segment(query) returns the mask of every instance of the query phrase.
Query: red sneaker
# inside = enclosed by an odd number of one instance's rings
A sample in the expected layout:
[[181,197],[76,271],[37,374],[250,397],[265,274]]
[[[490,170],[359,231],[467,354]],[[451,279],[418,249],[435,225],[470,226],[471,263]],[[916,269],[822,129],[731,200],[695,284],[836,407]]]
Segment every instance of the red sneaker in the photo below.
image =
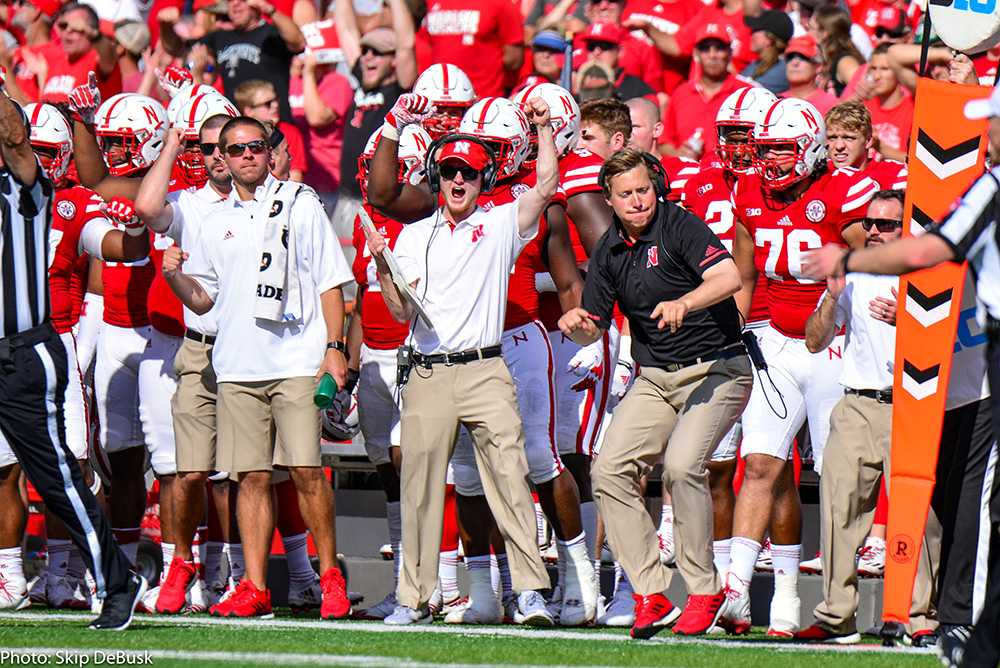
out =
[[270,619],[274,617],[272,609],[269,589],[260,590],[248,579],[243,579],[231,597],[225,601],[213,606],[210,610],[211,615],[225,617],[257,617],[263,619]]
[[802,642],[827,643],[836,644],[856,644],[861,641],[861,637],[859,633],[855,632],[851,633],[837,633],[817,623],[801,631],[794,634],[794,640]]
[[193,562],[185,561],[178,557],[174,557],[170,564],[167,577],[161,585],[155,608],[158,614],[177,614],[184,608],[188,591],[195,581],[197,574],[197,568]]
[[649,639],[661,630],[667,627],[680,616],[681,611],[673,605],[669,599],[662,594],[658,593],[646,596],[633,595],[636,602],[635,615],[635,621],[630,632],[631,637],[641,639]]
[[700,635],[705,633],[716,623],[725,599],[725,592],[721,591],[714,595],[689,595],[682,614],[673,628],[674,633],[680,635]]
[[351,604],[347,597],[345,581],[339,568],[333,567],[327,570],[321,578],[320,583],[322,590],[322,603],[320,613],[321,619],[340,619],[348,616],[351,611]]

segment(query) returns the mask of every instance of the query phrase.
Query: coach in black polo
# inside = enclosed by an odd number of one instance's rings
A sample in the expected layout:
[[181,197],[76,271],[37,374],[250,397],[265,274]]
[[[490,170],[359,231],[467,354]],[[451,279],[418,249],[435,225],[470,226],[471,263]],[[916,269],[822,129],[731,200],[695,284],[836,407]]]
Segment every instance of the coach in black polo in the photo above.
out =
[[[632,337],[632,353],[642,372],[616,410],[593,469],[594,493],[613,548],[639,597],[632,637],[647,638],[677,619],[674,631],[686,634],[704,633],[714,622],[724,597],[712,557],[712,505],[705,462],[742,412],[752,385],[751,366],[741,339],[739,316],[733,296],[741,287],[740,275],[730,255],[704,222],[667,201],[662,171],[654,157],[628,148],[615,154],[604,164],[601,181],[605,196],[614,211],[613,223],[591,255],[581,307],[567,312],[560,321],[561,330],[582,346],[597,340],[609,326],[616,303],[629,321]],[[690,594],[682,616],[664,595],[672,574],[660,563],[655,528],[642,502],[639,478],[663,458],[663,483],[673,498],[677,564]]]

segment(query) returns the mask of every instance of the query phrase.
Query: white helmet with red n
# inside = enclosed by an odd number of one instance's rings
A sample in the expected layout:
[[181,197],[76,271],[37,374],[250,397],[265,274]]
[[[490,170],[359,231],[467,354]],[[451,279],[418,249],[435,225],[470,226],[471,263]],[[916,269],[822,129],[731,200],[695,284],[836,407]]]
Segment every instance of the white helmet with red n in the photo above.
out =
[[526,116],[514,102],[502,97],[488,97],[480,100],[466,112],[459,127],[459,132],[481,138],[491,147],[497,159],[497,180],[501,181],[517,174],[530,152],[529,123]]
[[[770,91],[761,87],[751,86],[733,92],[725,99],[716,116],[715,125],[718,139],[716,152],[724,167],[735,173],[745,174],[752,169],[753,149],[751,140],[756,124],[762,120],[770,107],[777,101],[777,97]],[[748,134],[746,142],[732,142],[729,137],[729,133],[734,130],[742,130]]]
[[[184,143],[189,146],[191,142],[198,142],[202,125],[211,117],[218,116],[237,117],[239,113],[234,105],[227,98],[214,91],[206,93],[188,99],[179,109],[176,118],[172,119],[171,127],[181,127],[184,132]],[[178,162],[189,178],[196,183],[207,181],[208,173],[200,148],[190,149],[186,147],[179,157]]]
[[[166,112],[160,103],[150,97],[133,93],[124,93],[113,96],[100,105],[95,115],[95,132],[110,173],[117,176],[127,175],[150,167],[162,151],[168,125]],[[121,153],[114,153],[120,146]]]
[[65,116],[54,106],[41,103],[30,103],[23,108],[31,124],[30,141],[42,167],[51,179],[58,182],[65,176],[72,158],[73,148],[73,138],[71,126]]
[[[826,136],[824,117],[810,102],[797,98],[783,98],[773,104],[755,127],[754,138],[757,153],[755,165],[766,189],[781,190],[809,176],[825,164],[826,156],[825,140]],[[794,148],[793,163],[789,166],[789,161],[766,158],[767,152],[771,149]]]
[[[570,92],[556,84],[546,82],[528,86],[513,95],[511,100],[523,110],[528,100],[537,97],[542,99],[549,107],[557,154],[561,157],[576,148],[580,135],[580,108]],[[530,128],[532,145],[531,155],[525,166],[534,161],[536,151],[537,133],[532,123]]]
[[219,94],[218,90],[212,86],[204,84],[194,84],[185,87],[175,95],[171,99],[167,107],[167,116],[172,126],[176,124],[179,117],[181,107],[189,101],[197,96],[211,93]]
[[470,79],[463,70],[452,64],[445,63],[430,65],[418,78],[413,87],[413,93],[426,96],[434,107],[434,113],[422,122],[422,126],[434,139],[456,130],[463,115],[476,99],[476,95]]
[[[400,134],[397,157],[398,165],[397,182],[416,186],[426,178],[425,157],[428,148],[432,141],[430,135],[417,124],[408,124]],[[367,200],[367,183],[371,165],[378,143],[381,139],[381,127],[369,137],[364,150],[358,159],[357,179],[362,192],[363,199]]]

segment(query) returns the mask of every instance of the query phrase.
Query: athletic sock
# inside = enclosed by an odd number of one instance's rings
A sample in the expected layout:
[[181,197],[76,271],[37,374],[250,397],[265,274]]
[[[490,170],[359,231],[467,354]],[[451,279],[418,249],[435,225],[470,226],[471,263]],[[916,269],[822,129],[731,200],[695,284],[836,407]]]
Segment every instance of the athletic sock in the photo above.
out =
[[616,596],[620,592],[624,594],[630,594],[635,592],[626,572],[616,560],[614,563],[616,583],[615,592]]
[[309,559],[307,543],[307,533],[304,532],[282,537],[282,541],[285,551],[290,583],[304,586],[308,586],[316,581],[316,576]]
[[442,596],[443,602],[448,602],[459,596],[458,577],[458,550],[454,549],[440,552],[439,561],[439,586]]
[[559,541],[558,546],[563,550],[565,555],[566,567],[573,569],[577,581],[581,588],[581,592],[586,591],[582,588],[593,582],[591,563],[587,553],[586,538],[584,533],[582,533],[575,538],[565,541]]
[[506,553],[494,555],[499,576],[501,588],[501,600],[504,600],[509,595],[513,593],[511,573],[509,566],[508,558]]
[[722,582],[725,582],[726,575],[729,571],[731,560],[731,543],[732,539],[717,540],[713,541],[713,560]]
[[[394,582],[398,582],[402,564],[402,557],[401,532],[402,528],[401,511],[401,504],[398,500],[394,502],[387,502],[386,507],[387,521],[390,544],[393,551],[394,573]],[[439,565],[439,576],[440,574],[440,563]]]
[[206,582],[211,583],[221,582],[222,566],[222,555],[223,543],[219,541],[209,541],[205,543],[205,578]]
[[73,546],[70,540],[66,539],[48,539],[47,543],[48,559],[47,566],[48,578],[53,580],[65,577],[68,573],[68,568],[71,550]]
[[581,503],[580,508],[582,526],[586,537],[587,553],[591,559],[601,557],[597,552],[597,547],[595,542],[597,534],[598,514],[596,503],[591,501]]
[[547,528],[547,521],[544,512],[538,499],[537,492],[532,492],[533,503],[534,507],[536,523],[536,542],[540,548],[548,544]]
[[771,548],[772,560],[774,571],[775,594],[781,592],[793,596],[798,596],[798,586],[799,565],[801,558],[801,544],[787,545],[779,545],[772,543]]
[[245,571],[245,564],[243,556],[243,548],[242,543],[223,543],[223,552],[226,556],[229,564],[229,577],[238,582],[243,578]]
[[207,555],[206,541],[207,527],[203,526],[199,526],[195,531],[192,541],[191,547],[192,559],[193,563],[198,567],[199,575],[203,577],[204,566]]
[[565,593],[565,578],[567,565],[568,555],[565,542],[557,539],[556,545],[557,553],[557,585],[562,592]]
[[160,583],[164,582],[167,578],[172,561],[175,549],[175,545],[173,543],[161,542],[161,546],[163,569],[161,574]]
[[668,532],[672,533],[673,515],[672,504],[666,504],[662,504],[660,524],[658,533],[663,536]]
[[741,594],[747,594],[751,582],[757,557],[761,548],[761,544],[751,539],[739,536],[731,538],[731,547],[730,551],[731,559],[727,584],[731,588]]
[[492,597],[496,601],[495,591],[491,581],[491,555],[480,555],[482,556],[466,557],[465,564],[469,578],[469,588],[470,598],[475,601],[488,600]]

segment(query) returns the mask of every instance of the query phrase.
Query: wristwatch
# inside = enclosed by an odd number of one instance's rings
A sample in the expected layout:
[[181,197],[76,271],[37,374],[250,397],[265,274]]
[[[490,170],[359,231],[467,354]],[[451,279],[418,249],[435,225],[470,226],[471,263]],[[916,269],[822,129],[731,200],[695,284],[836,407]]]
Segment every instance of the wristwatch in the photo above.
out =
[[333,341],[327,343],[326,348],[328,350],[339,350],[348,360],[350,357],[347,348],[344,342],[340,341]]

